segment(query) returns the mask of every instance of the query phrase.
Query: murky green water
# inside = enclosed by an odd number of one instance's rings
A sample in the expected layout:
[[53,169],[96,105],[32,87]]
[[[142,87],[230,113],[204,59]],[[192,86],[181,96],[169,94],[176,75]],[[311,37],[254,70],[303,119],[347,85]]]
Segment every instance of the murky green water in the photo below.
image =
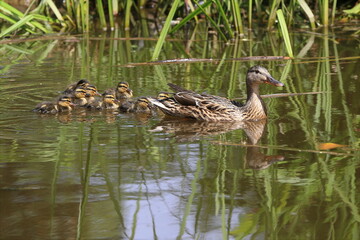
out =
[[[359,133],[360,125],[358,93],[360,89],[359,40],[346,32],[330,32],[326,34],[293,33],[294,51],[303,58],[295,61],[236,61],[230,59],[251,56],[286,56],[284,45],[276,34],[259,33],[251,39],[224,44],[211,35],[196,33],[191,41],[172,40],[166,43],[160,59],[193,58],[218,59],[213,62],[180,63],[149,65],[128,65],[149,61],[156,41],[149,39],[124,39],[120,32],[107,35],[67,37],[0,45],[0,230],[0,239],[24,239],[30,236],[35,239],[295,239],[357,239],[360,234],[360,182]],[[210,124],[182,121],[163,121],[161,117],[78,110],[69,115],[39,115],[30,111],[38,102],[55,98],[66,85],[86,77],[102,91],[124,80],[128,81],[136,96],[155,96],[159,91],[168,90],[166,83],[172,82],[194,90],[233,98],[245,96],[245,75],[248,68],[255,64],[260,64],[268,68],[274,77],[285,83],[285,88],[262,86],[262,94],[320,91],[320,94],[264,99],[268,107],[269,117],[267,124]],[[319,150],[320,143],[335,143],[347,146],[328,150]]]

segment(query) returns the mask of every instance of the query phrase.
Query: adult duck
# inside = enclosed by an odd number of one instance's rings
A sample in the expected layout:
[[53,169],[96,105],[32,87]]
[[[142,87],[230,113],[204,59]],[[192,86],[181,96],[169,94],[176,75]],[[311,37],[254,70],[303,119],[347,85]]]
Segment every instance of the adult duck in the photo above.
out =
[[247,95],[247,99],[245,104],[240,103],[223,97],[206,94],[205,93],[201,94],[188,90],[182,88],[174,84],[168,84],[175,92],[172,97],[160,100],[149,98],[151,102],[167,115],[175,117],[179,117],[190,118],[205,121],[255,121],[267,118],[266,106],[260,96],[259,91],[259,85],[265,83],[280,87],[284,86],[284,84],[274,79],[270,74],[266,68],[259,66],[253,66],[248,70],[246,79]]

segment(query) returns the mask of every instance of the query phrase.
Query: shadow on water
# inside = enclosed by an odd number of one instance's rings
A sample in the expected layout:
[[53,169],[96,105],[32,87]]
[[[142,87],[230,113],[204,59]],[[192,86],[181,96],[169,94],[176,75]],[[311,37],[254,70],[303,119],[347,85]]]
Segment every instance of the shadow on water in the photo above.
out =
[[[0,108],[0,235],[0,239],[33,237],[38,239],[61,238],[93,239],[98,238],[148,239],[229,239],[259,238],[264,239],[353,239],[358,237],[360,217],[359,210],[359,131],[360,125],[358,96],[360,86],[357,82],[359,74],[358,40],[345,32],[294,33],[292,37],[298,58],[292,60],[252,61],[233,60],[254,56],[285,56],[285,49],[277,35],[260,31],[246,40],[236,39],[227,45],[219,41],[199,25],[188,40],[171,39],[165,43],[160,59],[217,59],[217,63],[204,61],[153,65],[135,64],[149,61],[155,41],[116,31],[98,36],[70,36],[0,45]],[[318,92],[322,93],[278,98],[265,98],[269,113],[268,123],[209,123],[162,120],[160,116],[125,114],[109,111],[75,111],[70,114],[39,115],[30,111],[38,102],[55,99],[65,86],[82,78],[87,78],[102,91],[124,80],[128,81],[136,96],[155,96],[159,91],[168,91],[167,82],[173,82],[191,90],[232,98],[245,98],[245,78],[248,67],[257,64],[265,65],[275,78],[285,83],[284,89],[262,88],[262,94]],[[319,143],[336,143],[348,147],[328,150],[318,149]]]

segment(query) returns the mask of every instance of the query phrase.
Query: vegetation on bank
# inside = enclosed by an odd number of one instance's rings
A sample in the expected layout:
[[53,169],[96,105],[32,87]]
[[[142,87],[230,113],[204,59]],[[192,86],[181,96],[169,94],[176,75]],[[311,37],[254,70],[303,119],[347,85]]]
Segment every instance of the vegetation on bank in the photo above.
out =
[[7,23],[2,25],[0,38],[14,34],[24,35],[38,33],[89,32],[97,26],[105,30],[120,28],[129,29],[136,28],[145,19],[146,23],[153,24],[160,34],[153,58],[156,59],[166,36],[174,34],[180,29],[194,25],[200,21],[205,21],[212,30],[218,34],[219,38],[227,41],[239,35],[243,36],[258,26],[266,26],[268,30],[275,29],[278,23],[290,57],[292,55],[291,47],[287,31],[287,27],[298,26],[307,26],[314,30],[319,26],[326,26],[334,24],[339,17],[346,18],[359,18],[360,4],[355,5],[356,1],[348,1],[340,3],[336,0],[307,1],[303,0],[273,0],[269,1],[257,0],[242,1],[234,0],[206,0],[202,1],[178,0],[169,1],[161,0],[140,0],[136,1],[102,0],[91,1],[85,0],[67,0],[63,1],[49,0],[34,1],[30,3],[27,10],[22,12],[4,1],[0,1],[0,22]]

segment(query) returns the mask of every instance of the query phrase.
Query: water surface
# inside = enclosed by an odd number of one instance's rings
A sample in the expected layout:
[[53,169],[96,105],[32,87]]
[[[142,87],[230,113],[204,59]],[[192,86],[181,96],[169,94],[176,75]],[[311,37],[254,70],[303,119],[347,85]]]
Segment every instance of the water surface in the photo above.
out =
[[[314,35],[303,33],[293,33],[294,52],[300,54],[296,61],[237,61],[232,59],[250,56],[286,56],[284,45],[275,34],[260,32],[245,41],[239,39],[228,44],[217,41],[213,35],[196,33],[193,41],[170,40],[165,44],[161,59],[196,58],[219,60],[212,62],[190,62],[150,65],[131,65],[131,63],[144,63],[150,60],[155,41],[142,39],[123,39],[122,33],[102,34],[94,36],[65,36],[48,40],[27,41],[0,45],[0,180],[0,239],[18,239],[32,237],[36,239],[307,239],[356,239],[359,235],[360,207],[359,185],[359,100],[359,44],[357,39],[346,32],[329,32]],[[245,77],[247,69],[256,63],[265,66],[275,78],[284,82],[285,88],[262,86],[262,94],[318,91],[323,93],[289,97],[263,99],[268,106],[269,118],[267,122],[247,125],[237,124],[209,124],[187,121],[164,121],[161,115],[150,116],[78,110],[70,114],[42,115],[30,112],[38,102],[54,99],[69,84],[86,77],[102,91],[122,81],[128,81],[136,96],[155,96],[159,91],[168,90],[167,83],[172,82],[193,90],[233,98],[246,98]],[[346,146],[327,150],[318,149],[321,143],[334,143]]]

